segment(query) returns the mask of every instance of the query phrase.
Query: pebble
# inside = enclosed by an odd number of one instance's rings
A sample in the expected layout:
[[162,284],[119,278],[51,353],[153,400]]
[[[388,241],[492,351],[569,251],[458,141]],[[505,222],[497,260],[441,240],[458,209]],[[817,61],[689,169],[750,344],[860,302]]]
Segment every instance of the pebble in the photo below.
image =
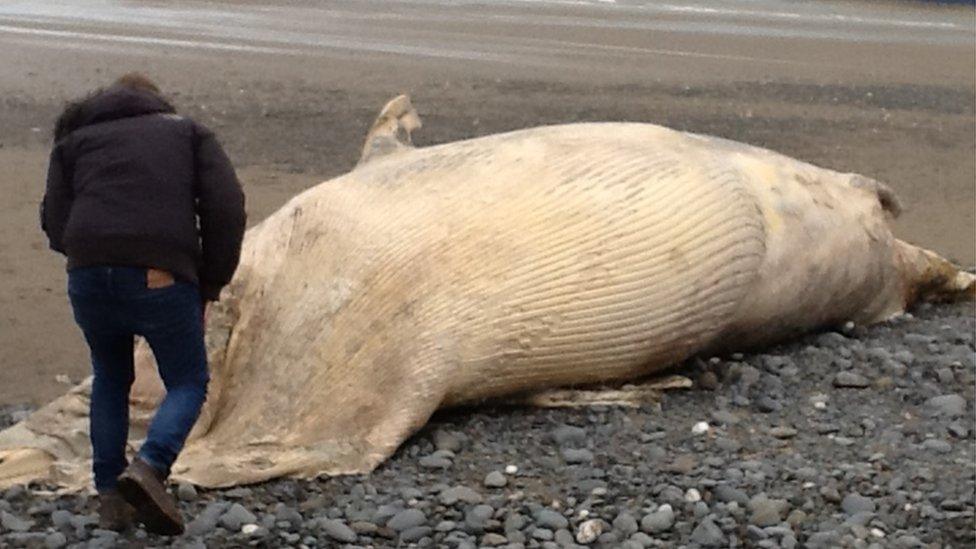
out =
[[575,538],[576,542],[582,544],[587,545],[592,543],[597,540],[604,530],[604,524],[602,520],[596,519],[591,519],[580,524],[577,534]]
[[846,495],[841,502],[841,508],[849,515],[854,515],[860,513],[873,513],[876,507],[874,501],[870,498],[863,496],[855,491]]
[[763,495],[754,497],[749,501],[748,506],[751,512],[750,523],[760,527],[767,527],[781,523],[789,509],[789,505],[786,500],[776,499],[770,499]]
[[197,493],[196,489],[192,484],[185,482],[180,482],[177,487],[176,493],[179,500],[186,502],[196,501],[197,497]]
[[519,469],[516,465],[507,465],[505,468],[505,474],[510,475],[514,475],[518,473]]
[[406,509],[395,514],[386,524],[387,527],[397,532],[401,532],[425,524],[427,520],[426,516],[423,511],[416,509]]
[[330,538],[339,542],[348,543],[354,543],[357,539],[357,535],[354,530],[339,520],[327,519],[318,520],[318,527],[327,534]]
[[220,518],[218,523],[231,531],[235,532],[239,531],[244,524],[255,522],[257,520],[255,515],[239,504],[235,502]]
[[583,445],[586,441],[586,431],[579,427],[567,425],[561,425],[551,432],[553,439],[559,446],[576,445]]
[[701,421],[694,424],[691,430],[692,434],[699,436],[708,433],[710,429],[709,423]]
[[55,532],[48,535],[44,538],[44,544],[47,549],[60,549],[68,544],[67,537],[63,533],[59,532]]
[[7,530],[14,532],[26,532],[34,525],[33,521],[23,520],[12,514],[2,510],[0,513],[0,526]]
[[655,511],[642,518],[640,525],[640,529],[649,534],[655,534],[670,530],[674,523],[675,517],[672,507],[668,504],[664,504]]
[[480,543],[484,546],[491,546],[491,547],[504,545],[504,544],[508,543],[508,539],[504,536],[496,533],[486,533],[482,538]]
[[494,509],[488,505],[481,504],[470,508],[465,514],[465,525],[469,527],[471,531],[478,532],[485,530],[489,520],[491,520],[494,514]]
[[790,439],[795,437],[799,433],[795,428],[789,427],[778,426],[770,429],[770,435],[776,438],[781,439]]
[[637,520],[630,513],[622,512],[617,515],[612,524],[613,529],[618,532],[624,537],[628,537],[639,531],[639,526]]
[[957,394],[948,394],[930,398],[925,403],[926,408],[931,414],[953,417],[961,416],[965,413],[966,407],[966,402],[965,398]]
[[459,502],[470,504],[477,504],[483,502],[483,497],[477,491],[465,486],[457,486],[442,491],[439,495],[439,499],[441,503],[448,506],[452,506]]
[[706,518],[699,523],[692,532],[690,539],[693,542],[698,544],[703,547],[719,547],[725,545],[725,537],[722,531],[710,518]]
[[569,523],[566,517],[552,510],[546,509],[542,509],[535,513],[534,518],[537,525],[544,528],[548,528],[554,530],[566,528]]
[[569,464],[575,464],[588,463],[593,461],[594,457],[593,453],[589,450],[585,449],[565,448],[561,452],[565,461]]
[[833,382],[833,386],[841,388],[865,388],[870,386],[870,381],[865,377],[859,374],[853,372],[843,371],[835,375]]
[[952,448],[951,444],[943,440],[937,439],[928,439],[921,445],[924,449],[932,451],[939,453],[947,453],[951,452]]
[[502,488],[506,486],[508,482],[504,474],[498,471],[493,471],[488,474],[485,478],[483,483],[486,487],[493,488]]

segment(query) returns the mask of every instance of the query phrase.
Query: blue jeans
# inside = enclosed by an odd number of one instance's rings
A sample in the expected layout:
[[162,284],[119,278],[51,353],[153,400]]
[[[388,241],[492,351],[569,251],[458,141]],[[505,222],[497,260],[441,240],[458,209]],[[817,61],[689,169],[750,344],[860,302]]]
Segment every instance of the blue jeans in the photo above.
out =
[[128,465],[125,454],[129,423],[129,392],[134,379],[134,335],[142,335],[151,347],[167,393],[152,421],[144,444],[139,451],[140,458],[163,474],[168,474],[199,414],[205,399],[209,379],[203,333],[202,303],[198,287],[191,283],[177,280],[173,285],[158,289],[148,289],[146,268],[98,266],[73,269],[68,274],[68,291],[77,324],[82,330],[90,348],[94,375],[90,403],[90,434],[93,452],[93,469],[96,488],[100,493],[114,489],[118,477]]

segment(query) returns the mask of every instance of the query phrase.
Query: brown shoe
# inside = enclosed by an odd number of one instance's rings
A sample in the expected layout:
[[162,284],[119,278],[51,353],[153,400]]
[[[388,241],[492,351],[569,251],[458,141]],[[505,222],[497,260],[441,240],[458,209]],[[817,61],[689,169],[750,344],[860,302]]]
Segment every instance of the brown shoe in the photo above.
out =
[[121,532],[125,531],[131,527],[135,519],[136,510],[128,503],[123,498],[117,490],[113,490],[98,494],[98,524],[99,528]]
[[174,497],[168,492],[164,483],[165,477],[154,468],[137,457],[122,474],[118,480],[118,489],[123,498],[137,510],[136,518],[145,526],[148,532],[165,535],[178,535],[183,533],[184,525]]

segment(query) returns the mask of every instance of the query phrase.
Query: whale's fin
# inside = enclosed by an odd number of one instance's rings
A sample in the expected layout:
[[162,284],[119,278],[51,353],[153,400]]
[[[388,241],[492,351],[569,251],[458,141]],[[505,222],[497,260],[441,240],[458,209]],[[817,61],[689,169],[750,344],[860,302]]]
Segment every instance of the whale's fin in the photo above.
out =
[[384,156],[412,147],[411,133],[422,126],[421,119],[412,105],[408,95],[400,95],[386,103],[367,134],[359,164],[365,163],[375,158]]

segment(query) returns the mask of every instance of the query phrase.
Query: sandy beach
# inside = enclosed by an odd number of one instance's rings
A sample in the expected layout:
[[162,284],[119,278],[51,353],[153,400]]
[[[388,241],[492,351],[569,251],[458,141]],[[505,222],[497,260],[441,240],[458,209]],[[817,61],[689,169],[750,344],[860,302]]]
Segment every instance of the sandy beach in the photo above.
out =
[[179,2],[67,2],[56,7],[35,1],[0,5],[0,161],[5,175],[0,182],[0,403],[43,403],[68,388],[56,376],[78,381],[88,374],[86,348],[69,315],[62,258],[49,251],[36,222],[53,122],[65,100],[108,82],[123,71],[142,70],[155,77],[181,110],[213,127],[222,138],[246,186],[250,219],[256,223],[298,191],[353,167],[367,126],[383,102],[396,93],[410,92],[426,126],[414,136],[420,146],[535,125],[590,120],[643,121],[745,141],[838,170],[859,172],[892,185],[909,208],[896,227],[898,235],[971,266],[974,256],[974,65],[972,8],[878,3],[711,2],[702,4],[511,2],[470,3],[419,1],[393,2]]

